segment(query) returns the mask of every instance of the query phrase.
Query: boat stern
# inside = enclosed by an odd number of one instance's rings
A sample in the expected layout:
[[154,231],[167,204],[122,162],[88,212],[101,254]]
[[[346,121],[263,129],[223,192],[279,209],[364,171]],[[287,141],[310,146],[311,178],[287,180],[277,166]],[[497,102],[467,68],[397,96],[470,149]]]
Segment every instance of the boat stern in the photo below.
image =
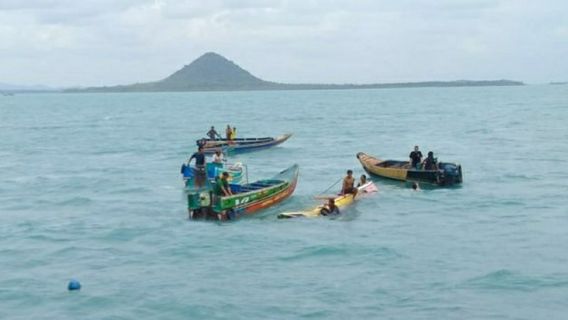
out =
[[453,163],[440,163],[439,166],[440,177],[439,181],[440,181],[439,185],[450,186],[460,184],[463,182],[463,178],[462,169],[461,165]]

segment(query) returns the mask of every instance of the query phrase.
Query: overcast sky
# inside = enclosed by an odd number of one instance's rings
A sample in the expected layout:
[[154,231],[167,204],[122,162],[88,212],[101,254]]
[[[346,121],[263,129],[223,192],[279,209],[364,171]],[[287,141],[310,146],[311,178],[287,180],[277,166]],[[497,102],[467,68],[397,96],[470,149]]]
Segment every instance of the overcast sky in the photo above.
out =
[[295,83],[369,83],[436,80],[473,79],[512,79],[535,83],[568,80],[568,0],[321,0],[209,0],[205,1],[165,0],[0,0],[0,82],[20,84],[43,84],[53,86],[85,86],[123,84],[161,79],[208,51],[220,53],[252,73],[266,80]]

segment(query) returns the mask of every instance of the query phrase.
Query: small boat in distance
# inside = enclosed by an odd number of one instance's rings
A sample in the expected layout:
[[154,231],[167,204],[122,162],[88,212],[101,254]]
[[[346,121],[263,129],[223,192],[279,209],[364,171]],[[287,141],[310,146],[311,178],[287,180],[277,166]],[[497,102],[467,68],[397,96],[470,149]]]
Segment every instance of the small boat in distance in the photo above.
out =
[[213,195],[212,188],[201,189],[188,193],[188,210],[191,219],[209,219],[218,220],[218,213],[225,212],[227,216],[230,220],[234,220],[243,216],[250,215],[262,209],[267,208],[280,202],[289,197],[295,190],[299,174],[299,165],[293,165],[270,179],[265,179],[250,183],[242,184],[230,184],[231,192],[234,194],[230,196],[217,196]]
[[239,138],[231,140],[221,139],[216,139],[214,140],[205,138],[196,141],[197,145],[203,145],[205,154],[211,154],[218,150],[231,153],[254,151],[264,149],[278,145],[284,142],[290,138],[293,134],[285,134],[275,138],[271,137],[255,138]]
[[[377,192],[378,190],[373,182],[369,181],[361,186],[357,187],[358,191],[356,198],[354,200],[353,194],[349,194],[339,195],[330,198],[334,200],[336,207],[341,208],[345,207],[351,204],[356,200],[368,193]],[[323,216],[322,210],[329,209],[326,204],[322,204],[310,210],[293,212],[287,212],[279,214],[278,217],[280,219],[295,218],[300,217],[309,218],[313,218]]]
[[366,171],[371,174],[377,176],[402,181],[412,181],[429,183],[440,186],[450,186],[462,183],[463,179],[461,165],[453,163],[441,162],[437,164],[439,170],[422,170],[410,169],[410,161],[384,160],[371,156],[360,151],[356,156]]

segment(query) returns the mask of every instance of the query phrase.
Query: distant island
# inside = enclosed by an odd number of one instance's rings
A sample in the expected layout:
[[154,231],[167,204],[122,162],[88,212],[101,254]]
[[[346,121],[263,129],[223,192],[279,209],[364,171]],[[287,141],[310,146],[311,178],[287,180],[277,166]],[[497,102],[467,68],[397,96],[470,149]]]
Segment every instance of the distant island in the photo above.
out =
[[568,84],[568,82],[551,82],[548,84],[553,85],[564,85]]
[[210,52],[203,55],[166,78],[158,81],[125,85],[98,87],[65,89],[64,92],[149,92],[206,91],[277,90],[353,89],[394,88],[439,87],[500,86],[514,86],[525,85],[521,82],[508,80],[496,80],[476,81],[468,80],[446,81],[413,82],[401,83],[363,84],[292,84],[280,83],[262,80],[243,69],[233,62],[216,53]]
[[5,83],[0,83],[0,95],[7,96],[11,96],[15,93],[35,93],[56,92],[61,90],[49,87],[40,85],[17,85]]

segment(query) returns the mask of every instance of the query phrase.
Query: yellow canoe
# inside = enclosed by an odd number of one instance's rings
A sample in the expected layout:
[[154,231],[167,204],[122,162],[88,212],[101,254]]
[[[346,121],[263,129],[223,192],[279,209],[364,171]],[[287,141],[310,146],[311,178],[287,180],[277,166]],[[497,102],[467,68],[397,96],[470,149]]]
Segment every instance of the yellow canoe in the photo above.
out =
[[[334,198],[335,204],[340,209],[345,207],[351,204],[356,200],[360,198],[364,194],[378,191],[378,190],[374,183],[369,181],[365,184],[357,188],[359,192],[355,200],[352,194],[339,195]],[[312,218],[322,216],[321,211],[323,208],[327,208],[327,205],[322,204],[310,210],[293,212],[287,212],[279,214],[277,218],[282,219],[300,217]]]
[[357,153],[357,157],[365,170],[372,174],[379,176],[402,181],[407,181],[407,174],[411,164],[407,161],[403,161],[383,160],[379,158],[374,157],[362,152]]

